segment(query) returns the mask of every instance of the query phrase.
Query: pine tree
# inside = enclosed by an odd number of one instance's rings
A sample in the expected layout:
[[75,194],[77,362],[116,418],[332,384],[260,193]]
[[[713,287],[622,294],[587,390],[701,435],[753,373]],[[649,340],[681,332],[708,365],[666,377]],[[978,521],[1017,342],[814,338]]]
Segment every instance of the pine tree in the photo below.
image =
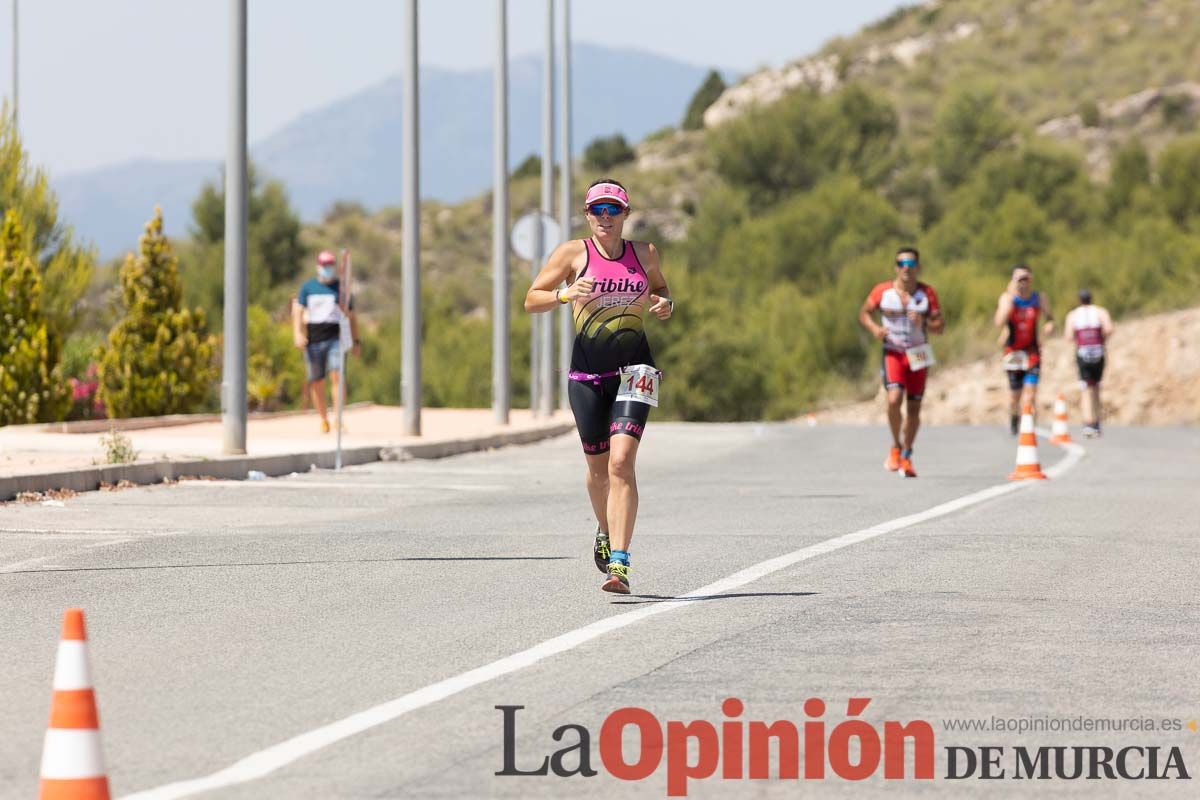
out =
[[98,351],[100,398],[113,418],[186,413],[195,410],[205,399],[217,374],[214,364],[215,338],[209,335],[204,311],[181,308],[182,291],[177,260],[163,231],[162,211],[156,207],[154,217],[148,222],[139,243],[139,255],[128,254],[120,271],[124,316],[109,333],[107,347]]
[[49,327],[41,306],[42,282],[38,264],[25,249],[26,235],[17,210],[10,208],[5,212],[0,237],[0,425],[16,424],[56,420],[64,414],[70,400],[59,369],[59,342]]
[[704,127],[703,117],[705,112],[725,91],[727,87],[720,74],[715,70],[710,70],[702,84],[693,95],[682,122],[682,129],[687,130],[698,130]]
[[51,336],[60,340],[68,336],[80,318],[81,303],[92,276],[96,256],[94,250],[77,244],[72,228],[60,219],[57,199],[51,188],[46,171],[33,167],[14,126],[10,107],[6,102],[0,106],[0,215],[12,208],[18,212],[24,237],[23,251],[38,264],[42,285],[41,310],[47,321]]

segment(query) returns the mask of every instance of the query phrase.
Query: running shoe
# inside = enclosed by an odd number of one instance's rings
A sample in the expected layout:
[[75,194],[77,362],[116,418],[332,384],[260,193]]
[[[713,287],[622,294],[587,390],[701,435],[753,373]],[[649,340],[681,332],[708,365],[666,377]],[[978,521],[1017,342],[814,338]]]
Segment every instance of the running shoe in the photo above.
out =
[[904,478],[913,478],[917,477],[917,474],[910,459],[901,457],[898,469],[898,471]]
[[608,578],[601,587],[602,591],[613,593],[626,594],[630,593],[628,573],[629,569],[628,565],[617,562],[613,562],[607,565]]
[[596,534],[593,552],[594,558],[594,562],[601,573],[607,574],[608,570],[608,563],[611,552],[608,533],[603,533],[598,527]]
[[321,433],[328,433],[332,430],[329,422],[327,419],[321,419]]
[[1090,439],[1099,437],[1101,434],[1100,430],[1098,426],[1085,426],[1084,431],[1085,437]]
[[1011,435],[1016,436],[1019,434],[1020,426],[1020,416],[1012,415],[1010,418],[1010,427]]
[[901,458],[901,449],[898,447],[892,447],[889,451],[889,453],[884,465],[885,470],[895,472],[900,468]]

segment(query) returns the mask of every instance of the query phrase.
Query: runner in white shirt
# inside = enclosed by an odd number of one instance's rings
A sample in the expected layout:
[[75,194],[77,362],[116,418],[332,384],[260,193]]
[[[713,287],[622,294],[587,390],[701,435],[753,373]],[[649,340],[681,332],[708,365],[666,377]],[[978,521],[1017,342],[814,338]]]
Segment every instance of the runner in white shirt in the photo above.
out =
[[1065,322],[1065,337],[1075,343],[1077,364],[1082,388],[1082,404],[1086,436],[1090,438],[1100,435],[1101,406],[1100,401],[1100,385],[1105,365],[1106,343],[1114,329],[1108,310],[1093,304],[1091,294],[1087,288],[1079,291],[1080,305],[1067,314]]

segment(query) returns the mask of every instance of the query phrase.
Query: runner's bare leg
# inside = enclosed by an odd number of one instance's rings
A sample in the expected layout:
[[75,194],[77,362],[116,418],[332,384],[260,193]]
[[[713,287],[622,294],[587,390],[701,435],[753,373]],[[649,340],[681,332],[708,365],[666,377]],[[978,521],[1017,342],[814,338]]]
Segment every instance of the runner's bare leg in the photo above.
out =
[[909,450],[913,449],[915,440],[920,423],[921,400],[916,400],[909,398],[907,404],[904,428],[904,449]]
[[608,532],[609,528],[607,515],[609,488],[609,456],[607,452],[599,455],[584,455],[587,465],[586,486],[596,519],[602,532]]
[[901,407],[905,391],[901,388],[892,388],[887,390],[888,420],[895,447],[901,448],[901,430],[903,419]]
[[619,434],[611,436],[608,469],[610,487],[607,506],[610,544],[613,550],[629,550],[638,508],[638,493],[635,474],[635,464],[639,440],[629,435]]

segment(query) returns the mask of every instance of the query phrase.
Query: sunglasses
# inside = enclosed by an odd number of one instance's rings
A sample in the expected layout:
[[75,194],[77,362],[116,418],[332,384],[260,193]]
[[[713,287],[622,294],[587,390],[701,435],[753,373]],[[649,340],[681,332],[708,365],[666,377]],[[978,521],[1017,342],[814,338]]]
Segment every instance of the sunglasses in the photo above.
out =
[[896,266],[901,268],[910,269],[914,269],[919,266],[917,261],[912,259],[902,259],[896,261]]
[[593,216],[598,217],[606,215],[610,217],[615,217],[619,215],[624,211],[624,207],[615,203],[595,203],[587,206],[587,211]]

